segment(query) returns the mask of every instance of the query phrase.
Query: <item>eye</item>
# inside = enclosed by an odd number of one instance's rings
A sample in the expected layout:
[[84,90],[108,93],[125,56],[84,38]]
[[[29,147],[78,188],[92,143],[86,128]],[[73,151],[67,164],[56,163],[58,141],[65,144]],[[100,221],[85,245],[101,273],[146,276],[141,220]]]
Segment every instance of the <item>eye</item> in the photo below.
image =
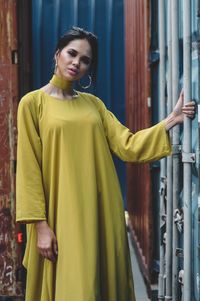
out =
[[82,57],[82,62],[87,65],[91,64],[90,63],[90,58],[88,57]]
[[75,57],[77,54],[77,52],[73,50],[68,50],[67,52],[70,56]]

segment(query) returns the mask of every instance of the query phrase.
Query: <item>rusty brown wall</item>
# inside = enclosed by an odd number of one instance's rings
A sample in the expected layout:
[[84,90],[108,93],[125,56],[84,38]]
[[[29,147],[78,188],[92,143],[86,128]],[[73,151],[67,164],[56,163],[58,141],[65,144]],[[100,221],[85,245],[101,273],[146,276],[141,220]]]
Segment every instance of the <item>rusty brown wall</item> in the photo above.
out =
[[[149,1],[145,0],[125,0],[125,35],[126,73],[126,113],[127,125],[133,132],[151,126],[151,111],[148,105],[148,98],[150,95],[150,70],[148,61],[150,42],[149,15]],[[127,201],[132,231],[131,232],[137,247],[138,254],[141,262],[144,274],[148,282],[150,277],[149,269],[150,269],[152,257],[152,241],[153,237],[152,228],[152,217],[151,194],[150,168],[148,164],[143,165],[127,164]]]
[[16,113],[18,102],[18,54],[17,50],[18,46],[17,39],[17,1],[13,0],[0,0],[0,85],[0,296],[17,296],[22,295],[21,281],[20,283],[18,272],[21,265],[21,247],[17,242],[17,235],[18,229],[15,223],[15,175],[16,141]]

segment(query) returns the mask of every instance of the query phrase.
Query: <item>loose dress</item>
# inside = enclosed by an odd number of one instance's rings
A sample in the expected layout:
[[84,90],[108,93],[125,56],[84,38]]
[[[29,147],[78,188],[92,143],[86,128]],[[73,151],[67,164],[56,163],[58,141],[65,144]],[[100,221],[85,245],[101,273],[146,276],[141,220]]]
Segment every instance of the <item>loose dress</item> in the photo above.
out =
[[[27,223],[27,244],[23,263],[27,270],[26,301],[135,301],[134,289],[122,198],[118,179],[112,157],[112,152],[123,160],[133,162],[149,162],[170,154],[171,149],[168,135],[166,132],[164,122],[134,134],[117,120],[100,99],[90,94],[78,92],[78,97],[71,100],[61,100],[50,96],[41,89],[29,93],[23,97],[19,105],[18,114],[17,186],[16,221]],[[58,255],[55,263],[43,258],[39,253],[37,247],[37,235],[34,220],[47,220],[48,224],[56,235],[58,243]]]

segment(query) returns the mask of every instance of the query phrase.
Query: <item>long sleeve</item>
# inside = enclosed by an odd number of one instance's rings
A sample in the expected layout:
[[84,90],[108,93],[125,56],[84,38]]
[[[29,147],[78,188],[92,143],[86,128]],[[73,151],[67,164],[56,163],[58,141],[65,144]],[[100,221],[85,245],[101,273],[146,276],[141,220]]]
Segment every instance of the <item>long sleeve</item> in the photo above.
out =
[[171,146],[169,136],[165,128],[165,123],[163,121],[152,127],[139,131],[134,134],[126,127],[120,123],[116,117],[107,109],[101,100],[97,98],[98,105],[109,146],[113,153],[114,153],[121,159],[128,162],[143,163],[149,162],[161,159],[161,158],[171,154]]
[[18,108],[18,135],[17,158],[17,166],[16,189],[16,221],[27,222],[31,222],[37,220],[46,220],[45,200],[43,188],[41,167],[42,165],[42,147],[39,135],[39,128],[38,124],[39,108],[30,92],[29,94],[22,98]]

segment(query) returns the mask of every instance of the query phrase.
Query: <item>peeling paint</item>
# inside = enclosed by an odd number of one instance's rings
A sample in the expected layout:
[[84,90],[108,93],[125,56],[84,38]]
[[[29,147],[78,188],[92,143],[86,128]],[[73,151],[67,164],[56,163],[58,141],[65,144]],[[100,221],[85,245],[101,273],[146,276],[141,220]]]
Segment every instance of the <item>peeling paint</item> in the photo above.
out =
[[0,210],[5,208],[7,208],[5,209],[10,208],[10,199],[8,195],[0,195]]
[[8,45],[11,45],[11,29],[12,31],[11,22],[11,18],[10,11],[8,11],[6,17],[7,31],[7,39]]
[[15,224],[15,176],[14,163],[16,159],[16,115],[18,99],[18,68],[17,64],[12,64],[12,51],[17,50],[17,0],[8,0],[4,1],[0,1],[0,37],[1,41],[0,50],[0,296],[11,296],[9,297],[23,296],[24,294],[22,287],[22,283],[16,279],[17,271],[22,265],[21,260],[22,260],[21,247],[17,242],[16,237],[19,227],[19,225]]

